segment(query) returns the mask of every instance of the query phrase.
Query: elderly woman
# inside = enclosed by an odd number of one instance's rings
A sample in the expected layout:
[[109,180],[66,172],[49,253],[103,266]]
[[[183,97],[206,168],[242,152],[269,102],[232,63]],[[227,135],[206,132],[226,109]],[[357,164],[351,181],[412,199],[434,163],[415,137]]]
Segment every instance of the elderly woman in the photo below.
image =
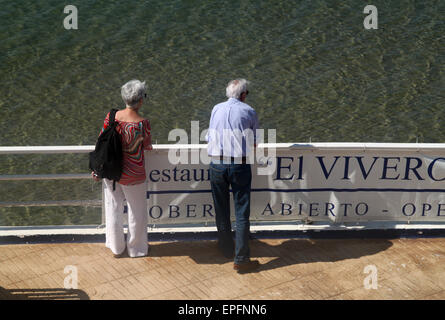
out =
[[[115,184],[115,188],[113,192],[113,181],[104,178],[104,194],[106,229],[106,247],[110,248],[116,258],[122,257],[126,253],[131,257],[139,257],[148,255],[147,228],[146,172],[144,163],[144,150],[152,150],[150,122],[138,113],[146,96],[146,88],[145,83],[138,80],[132,80],[122,86],[121,91],[122,98],[126,105],[125,109],[118,111],[115,116],[116,128],[122,139],[123,159],[123,169],[121,179]],[[128,206],[128,226],[127,241],[125,242],[123,227],[123,202],[125,198]],[[109,112],[105,119],[102,131],[106,129],[109,124]],[[99,180],[93,173],[93,179]]]

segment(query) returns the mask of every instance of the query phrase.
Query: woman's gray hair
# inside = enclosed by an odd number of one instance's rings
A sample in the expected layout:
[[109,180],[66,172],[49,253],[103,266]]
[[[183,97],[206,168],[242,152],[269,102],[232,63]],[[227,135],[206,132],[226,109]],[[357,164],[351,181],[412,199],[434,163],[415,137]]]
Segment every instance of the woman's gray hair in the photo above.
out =
[[229,82],[226,88],[226,95],[228,98],[232,98],[239,99],[242,93],[247,91],[247,85],[250,83],[245,79],[236,79]]
[[146,81],[142,82],[138,80],[131,80],[122,86],[121,91],[121,95],[123,100],[126,104],[128,106],[131,108],[135,108],[138,104],[140,100],[140,99],[144,98],[144,96],[146,92],[146,87],[145,82]]

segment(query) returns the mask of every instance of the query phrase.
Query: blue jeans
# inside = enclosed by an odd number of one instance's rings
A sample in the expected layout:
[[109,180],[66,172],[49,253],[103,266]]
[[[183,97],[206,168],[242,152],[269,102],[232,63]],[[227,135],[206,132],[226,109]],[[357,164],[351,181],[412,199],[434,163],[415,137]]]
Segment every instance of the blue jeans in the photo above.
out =
[[234,263],[240,263],[248,261],[250,258],[249,237],[250,233],[250,196],[252,175],[250,164],[219,164],[211,162],[210,167],[210,179],[216,217],[216,224],[218,232],[218,243],[223,252],[233,252],[234,247],[231,229],[230,212],[230,194],[229,187],[231,186],[233,194],[236,221],[235,238],[235,254]]

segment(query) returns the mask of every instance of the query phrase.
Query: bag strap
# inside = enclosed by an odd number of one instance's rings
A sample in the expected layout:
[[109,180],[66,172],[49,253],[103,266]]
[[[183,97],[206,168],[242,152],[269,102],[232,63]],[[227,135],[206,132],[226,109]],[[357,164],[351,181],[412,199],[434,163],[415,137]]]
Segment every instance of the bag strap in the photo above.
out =
[[[119,109],[111,109],[109,117],[109,126],[113,126],[115,123],[115,116],[118,110]],[[116,180],[113,180],[113,191],[115,191],[116,187]]]
[[111,109],[109,117],[109,124],[110,126],[114,124],[115,120],[115,116],[118,110],[119,109]]
[[145,132],[144,121],[141,121],[140,125],[141,133],[142,131],[142,135],[145,139]]

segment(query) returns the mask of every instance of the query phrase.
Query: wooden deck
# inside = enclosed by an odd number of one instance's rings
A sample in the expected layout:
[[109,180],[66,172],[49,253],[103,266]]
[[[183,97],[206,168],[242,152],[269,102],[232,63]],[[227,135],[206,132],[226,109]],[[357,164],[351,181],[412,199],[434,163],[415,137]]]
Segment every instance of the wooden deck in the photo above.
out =
[[[445,299],[445,238],[418,238],[389,240],[381,239],[314,240],[308,239],[294,239],[252,240],[251,245],[252,257],[263,263],[258,272],[240,275],[232,269],[233,263],[218,254],[215,241],[167,242],[152,242],[150,257],[132,259],[128,258],[115,259],[103,243],[26,244],[0,245],[0,299],[185,299],[189,300],[226,299],[397,299]],[[77,269],[78,290],[65,290],[66,277],[75,277],[69,266],[73,266]],[[367,281],[372,275],[364,272],[368,265],[376,266],[374,282]],[[375,284],[377,280],[377,289],[365,289],[365,283]]]

